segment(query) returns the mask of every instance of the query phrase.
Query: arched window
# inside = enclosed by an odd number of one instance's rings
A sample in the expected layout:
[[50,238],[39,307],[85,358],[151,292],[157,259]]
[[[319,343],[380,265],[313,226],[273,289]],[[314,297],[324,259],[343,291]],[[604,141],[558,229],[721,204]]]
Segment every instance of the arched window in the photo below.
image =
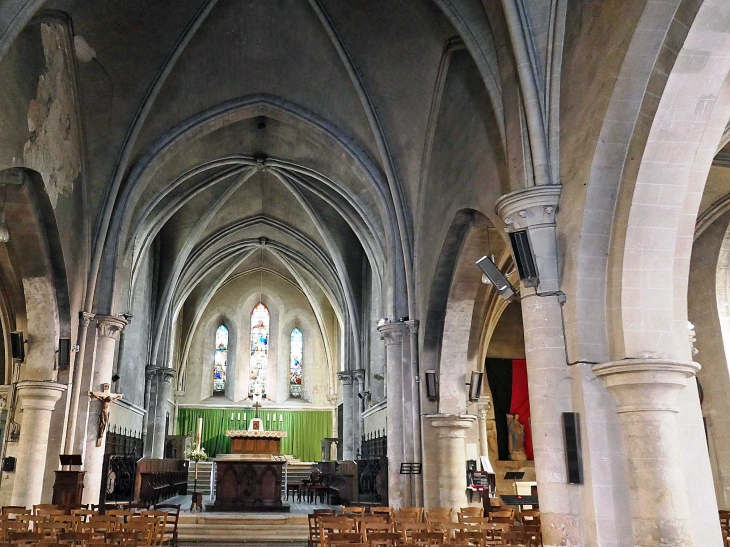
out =
[[216,331],[215,338],[215,345],[213,389],[214,393],[225,393],[227,360],[228,340],[228,330],[224,325],[220,325]]
[[270,315],[268,310],[263,303],[259,303],[253,310],[251,318],[251,349],[250,370],[249,397],[253,397],[254,393],[260,393],[262,398],[266,398],[267,380],[268,356],[268,344]]
[[291,332],[290,357],[290,393],[292,397],[302,397],[302,369],[303,347],[303,336],[300,329],[296,328]]

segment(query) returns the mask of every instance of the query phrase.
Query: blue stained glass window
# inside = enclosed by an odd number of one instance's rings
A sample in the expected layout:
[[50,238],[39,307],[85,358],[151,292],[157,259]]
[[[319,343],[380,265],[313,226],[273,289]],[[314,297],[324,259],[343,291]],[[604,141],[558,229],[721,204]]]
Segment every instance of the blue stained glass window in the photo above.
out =
[[253,310],[251,318],[251,351],[250,368],[249,397],[252,398],[257,389],[257,386],[260,386],[262,398],[266,398],[267,388],[268,350],[269,327],[270,315],[268,310],[263,303],[259,303]]
[[228,342],[228,330],[224,325],[220,325],[216,331],[215,338],[214,374],[213,385],[214,392],[220,393],[225,392]]
[[290,393],[292,397],[302,397],[302,370],[303,348],[303,335],[300,329],[296,328],[291,332],[290,359]]

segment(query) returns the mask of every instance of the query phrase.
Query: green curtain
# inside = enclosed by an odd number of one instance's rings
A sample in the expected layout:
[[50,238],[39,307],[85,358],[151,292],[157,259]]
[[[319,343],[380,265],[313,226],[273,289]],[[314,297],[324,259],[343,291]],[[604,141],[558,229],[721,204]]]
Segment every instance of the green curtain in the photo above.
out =
[[[263,421],[266,430],[282,430],[287,432],[287,437],[281,441],[281,454],[290,454],[302,461],[319,461],[321,457],[320,439],[332,436],[332,411],[267,411],[259,410],[259,416]],[[254,415],[253,409],[179,408],[176,427],[177,434],[184,435],[191,434],[194,439],[197,430],[199,418],[203,418],[201,445],[210,457],[230,452],[230,438],[225,436],[225,431],[229,429],[245,429]],[[272,421],[274,414],[276,418],[275,425]],[[245,414],[247,420],[242,420]],[[237,419],[240,414],[241,420]]]

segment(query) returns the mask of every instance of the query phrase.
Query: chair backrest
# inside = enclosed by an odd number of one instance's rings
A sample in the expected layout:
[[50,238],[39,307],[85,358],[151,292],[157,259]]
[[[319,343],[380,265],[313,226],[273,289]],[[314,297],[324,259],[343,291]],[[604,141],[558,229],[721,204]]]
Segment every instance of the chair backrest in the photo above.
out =
[[64,544],[73,546],[80,545],[84,545],[89,543],[93,541],[93,534],[89,533],[75,532],[67,532],[59,534],[58,541]]
[[344,544],[349,545],[353,543],[360,543],[364,540],[360,533],[351,532],[347,533],[339,532],[335,532],[330,534],[326,541],[326,545],[330,546],[339,544]]
[[420,507],[403,507],[396,512],[396,517],[401,518],[409,518],[413,520],[413,522],[423,522],[424,509]]
[[40,541],[45,538],[42,533],[36,532],[29,532],[26,531],[22,532],[11,532],[10,537],[11,543],[16,544],[22,544],[21,541],[25,544],[35,543]]
[[320,536],[319,519],[317,515],[313,514],[308,514],[309,545],[314,545],[319,543]]
[[334,510],[330,509],[315,509],[313,512],[314,515],[329,515],[334,516],[335,514]]
[[389,523],[383,522],[362,522],[360,529],[364,534],[365,540],[368,542],[371,534],[372,533],[393,532],[393,525]]
[[402,544],[402,535],[394,532],[378,532],[367,535],[367,543],[374,547],[394,547]]
[[35,504],[37,505],[33,505],[33,514],[39,514],[38,511],[55,510],[59,509],[58,505],[52,504]]
[[2,509],[2,515],[6,515],[8,516],[12,515],[27,514],[31,514],[32,512],[31,510],[25,507],[21,506],[3,506]]
[[438,546],[442,545],[443,541],[443,534],[439,532],[415,532],[412,537],[412,543],[416,545],[423,546]]
[[324,541],[325,543],[330,533],[350,533],[355,532],[355,528],[354,521],[346,517],[334,517],[331,516],[327,517],[321,517],[319,521],[320,535],[320,542]]
[[70,523],[58,522],[51,522],[48,521],[44,522],[39,522],[37,527],[37,531],[41,533],[45,538],[50,538],[55,539],[59,533],[64,533],[69,531],[73,531],[73,527]]
[[403,523],[395,523],[396,529],[397,532],[401,533],[406,541],[411,541],[414,533],[421,532],[428,532],[429,526],[427,523],[413,522],[405,522]]
[[433,532],[440,532],[443,534],[444,540],[450,540],[453,536],[456,531],[460,531],[463,525],[449,522],[435,522],[429,524],[429,530]]
[[515,509],[505,507],[501,507],[500,509],[495,511],[491,511],[489,514],[490,517],[494,516],[495,517],[508,517],[514,519],[515,513]]
[[484,517],[478,517],[460,516],[459,521],[462,525],[462,529],[466,531],[481,531],[485,526],[489,524],[489,519]]
[[484,513],[483,507],[462,507],[459,512],[459,516],[478,517],[482,517]]
[[426,511],[426,522],[451,522],[453,519],[453,510],[450,508],[433,508]]
[[155,533],[156,537],[155,544],[157,545],[161,545],[164,538],[165,529],[167,524],[168,514],[166,511],[158,510],[146,510],[141,512],[141,517],[151,517],[156,519],[156,526]]
[[354,506],[352,507],[342,507],[341,510],[341,514],[346,515],[348,514],[363,515],[365,514],[365,508],[363,507],[358,507]]
[[512,524],[514,523],[514,519],[510,517],[506,517],[490,516],[489,518],[490,522],[495,523],[501,523]]
[[459,531],[455,533],[455,541],[461,541],[466,542],[467,545],[473,545],[481,547],[485,546],[486,540],[485,534],[481,532],[467,531]]

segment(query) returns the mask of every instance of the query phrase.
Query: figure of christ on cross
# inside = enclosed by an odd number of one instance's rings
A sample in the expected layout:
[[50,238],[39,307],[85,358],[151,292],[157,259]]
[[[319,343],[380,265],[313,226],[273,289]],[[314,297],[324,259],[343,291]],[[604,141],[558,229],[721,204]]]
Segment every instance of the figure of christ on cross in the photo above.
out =
[[102,405],[99,416],[98,436],[97,439],[96,446],[100,448],[109,420],[109,404],[114,401],[123,397],[123,394],[115,394],[110,392],[110,384],[105,382],[102,386],[103,390],[100,392],[89,391],[89,396],[100,401]]

